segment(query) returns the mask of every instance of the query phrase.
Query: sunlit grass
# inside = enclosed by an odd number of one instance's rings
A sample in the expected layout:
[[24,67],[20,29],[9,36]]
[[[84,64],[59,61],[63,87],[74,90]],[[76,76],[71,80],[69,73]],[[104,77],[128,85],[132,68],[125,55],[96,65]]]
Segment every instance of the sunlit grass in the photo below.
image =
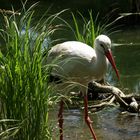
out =
[[71,27],[72,30],[75,36],[75,39],[78,41],[84,42],[92,47],[94,47],[94,41],[97,36],[101,34],[106,34],[108,36],[119,31],[118,29],[119,25],[115,25],[115,23],[119,20],[123,18],[124,17],[120,16],[117,18],[113,20],[110,18],[112,18],[111,14],[115,11],[112,11],[105,16],[102,20],[100,19],[99,21],[99,13],[95,16],[97,17],[93,17],[93,10],[89,11],[89,17],[86,17],[84,16],[79,12],[78,11],[78,16],[76,16],[77,14],[72,14],[74,25],[74,27]]
[[35,140],[52,139],[51,126],[48,121],[49,104],[55,102],[57,99],[57,97],[51,93],[52,89],[48,82],[48,79],[50,71],[50,66],[48,65],[42,68],[43,52],[45,46],[49,47],[51,44],[51,35],[58,30],[60,26],[53,23],[62,12],[49,16],[48,15],[45,21],[43,17],[48,13],[46,13],[39,19],[37,23],[34,23],[34,10],[35,4],[25,11],[25,6],[24,4],[20,16],[12,15],[8,15],[4,14],[3,17],[4,20],[3,27],[0,31],[0,36],[3,41],[2,48],[4,48],[0,52],[0,139],[11,139],[26,140],[37,139]]
[[[79,41],[80,41],[92,46],[93,48],[94,46],[94,41],[98,33],[97,31],[96,33],[95,27],[94,20],[93,22],[92,12],[89,12],[90,19],[89,17],[89,19],[85,18],[79,11],[78,15],[79,14],[82,20],[82,25],[78,24],[78,21],[75,15],[72,13],[73,21],[75,26],[75,30],[73,27],[73,31],[75,35],[76,40]],[[79,27],[82,26],[82,29]]]

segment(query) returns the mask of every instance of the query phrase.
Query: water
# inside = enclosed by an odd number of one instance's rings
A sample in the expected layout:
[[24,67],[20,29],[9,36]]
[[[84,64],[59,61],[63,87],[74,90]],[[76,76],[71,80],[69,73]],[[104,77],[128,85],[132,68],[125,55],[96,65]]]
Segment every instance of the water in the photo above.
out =
[[[132,93],[139,94],[140,84],[140,60],[139,62],[140,54],[140,30],[137,26],[133,29],[126,29],[121,32],[114,34],[111,38],[115,47],[113,47],[113,54],[115,57],[116,63],[119,70],[120,76],[120,81],[117,80],[115,75],[113,72],[109,72],[112,76],[108,79],[110,83],[122,89],[123,92],[128,93]],[[140,138],[140,118],[138,114],[134,114],[122,113],[119,108],[114,107],[110,107],[98,112],[90,114],[91,118],[93,121],[93,126],[96,133],[98,139],[101,140],[139,140]],[[78,108],[66,108],[64,112],[64,140],[88,140],[92,139],[91,135],[87,126],[84,121],[83,116],[84,116],[83,111]],[[53,117],[57,124],[57,120],[56,113],[57,115],[57,110],[51,112],[51,117]],[[58,132],[58,127],[57,130]]]
[[114,55],[116,56],[116,60],[117,66],[119,70],[121,78],[120,82],[120,86],[121,88],[125,88],[129,89],[129,92],[131,92],[139,94],[140,84],[140,60],[139,62],[140,54],[140,31],[139,27],[136,27],[132,29],[127,29],[117,34],[112,38],[114,42],[120,44],[118,43],[123,44],[125,45],[117,46],[114,49]]

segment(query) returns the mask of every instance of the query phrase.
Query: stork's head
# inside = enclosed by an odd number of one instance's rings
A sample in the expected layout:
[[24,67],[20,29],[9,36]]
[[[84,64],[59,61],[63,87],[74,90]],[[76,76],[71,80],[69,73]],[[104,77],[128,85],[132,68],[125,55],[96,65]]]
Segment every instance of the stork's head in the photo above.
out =
[[110,38],[105,35],[99,35],[95,40],[94,44],[95,46],[95,50],[101,53],[106,56],[109,61],[114,69],[119,80],[119,74],[117,69],[116,66],[114,59],[112,55],[111,48],[111,42]]

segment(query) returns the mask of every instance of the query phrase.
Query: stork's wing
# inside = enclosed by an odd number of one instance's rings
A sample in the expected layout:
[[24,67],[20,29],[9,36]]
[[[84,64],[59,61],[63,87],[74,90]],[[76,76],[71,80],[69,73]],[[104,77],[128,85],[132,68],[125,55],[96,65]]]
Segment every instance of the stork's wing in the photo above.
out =
[[55,59],[57,58],[55,57],[60,57],[60,56],[64,58],[78,57],[82,59],[86,59],[88,61],[95,61],[93,60],[97,58],[96,57],[95,50],[89,46],[81,42],[73,41],[67,41],[69,42],[65,42],[61,44],[58,44],[53,47],[52,48],[49,52],[48,56],[48,60],[46,60],[50,62]]
[[66,43],[59,44],[55,46],[49,51],[47,61],[49,62],[47,63],[52,63],[52,62],[56,64],[57,66],[53,69],[52,74],[61,76],[60,75],[72,77],[79,77],[83,76],[84,77],[88,76],[88,71],[90,70],[91,64],[92,63],[96,60],[96,55],[94,49],[87,45],[83,43],[79,42],[70,41],[68,42],[64,42]]

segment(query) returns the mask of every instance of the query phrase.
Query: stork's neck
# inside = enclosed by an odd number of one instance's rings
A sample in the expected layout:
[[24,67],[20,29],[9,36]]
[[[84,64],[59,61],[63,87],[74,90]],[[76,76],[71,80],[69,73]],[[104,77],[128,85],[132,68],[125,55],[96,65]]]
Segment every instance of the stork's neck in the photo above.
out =
[[107,61],[106,57],[103,53],[98,50],[95,49],[96,55],[96,66],[99,67],[101,66],[99,65],[103,66],[107,65]]
[[105,55],[101,52],[100,51],[95,49],[96,55],[95,69],[96,73],[97,79],[100,80],[105,76],[107,69],[107,64],[108,62]]

